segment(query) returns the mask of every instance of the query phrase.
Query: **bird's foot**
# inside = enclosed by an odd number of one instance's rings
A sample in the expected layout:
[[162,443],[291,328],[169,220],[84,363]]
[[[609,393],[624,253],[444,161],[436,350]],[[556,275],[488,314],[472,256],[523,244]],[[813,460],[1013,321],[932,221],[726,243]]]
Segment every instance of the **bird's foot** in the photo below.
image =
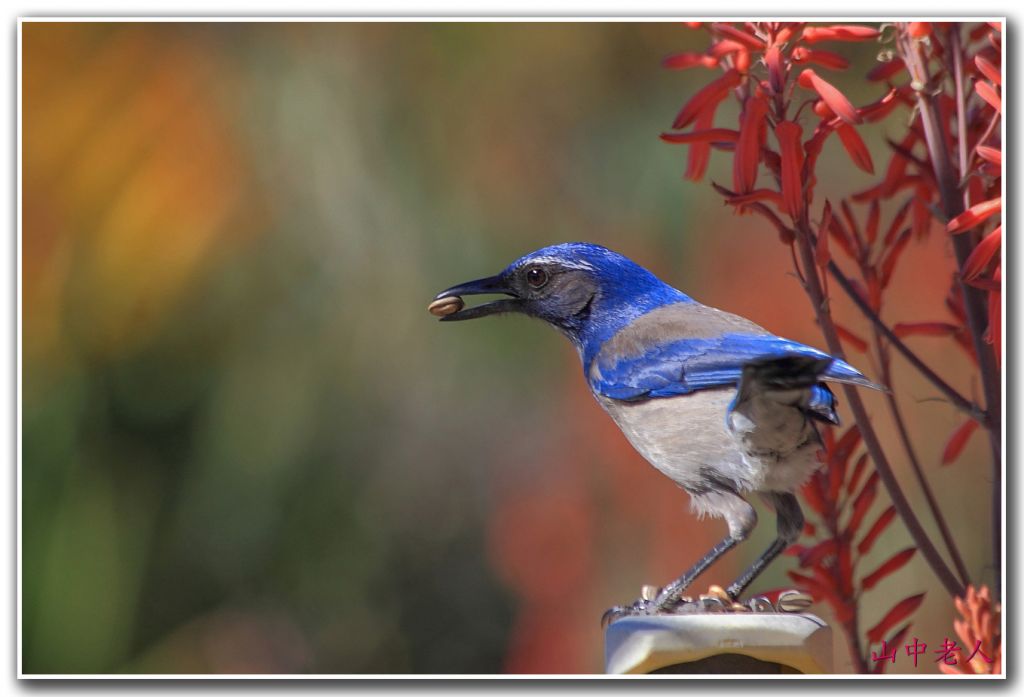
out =
[[621,605],[615,606],[606,610],[601,619],[601,625],[603,629],[607,627],[614,622],[625,617],[651,614],[646,606],[647,601],[639,599],[631,605]]
[[603,628],[615,621],[624,617],[635,616],[647,616],[672,612],[682,600],[679,596],[679,591],[668,587],[662,589],[655,586],[647,585],[642,588],[640,597],[630,605],[622,605],[613,607],[606,611],[602,617],[601,623]]
[[734,583],[727,588],[723,592],[730,602],[737,602],[744,589],[738,585]]
[[658,610],[654,605],[653,601],[646,600],[639,598],[630,605],[617,605],[604,611],[604,613],[601,617],[601,628],[605,628],[610,624],[616,620],[625,617],[634,617],[657,614]]
[[624,617],[639,616],[718,613],[799,613],[807,611],[813,601],[812,597],[805,592],[794,590],[786,590],[779,594],[775,603],[768,596],[757,596],[741,602],[737,600],[740,593],[732,585],[727,590],[713,584],[707,592],[699,595],[696,599],[684,596],[670,586],[660,590],[654,586],[645,586],[641,597],[630,605],[612,607],[602,616],[602,627],[606,628],[612,623]]

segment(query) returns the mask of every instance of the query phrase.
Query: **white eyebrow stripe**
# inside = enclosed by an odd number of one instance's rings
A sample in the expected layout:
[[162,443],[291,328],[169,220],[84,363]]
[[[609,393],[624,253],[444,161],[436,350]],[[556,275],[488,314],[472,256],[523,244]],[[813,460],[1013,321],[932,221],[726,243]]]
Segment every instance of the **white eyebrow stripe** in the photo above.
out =
[[541,256],[531,258],[525,260],[523,266],[537,263],[542,264],[548,263],[555,264],[565,267],[583,270],[593,270],[594,266],[587,262],[579,260],[575,260],[571,261],[567,260],[563,257]]

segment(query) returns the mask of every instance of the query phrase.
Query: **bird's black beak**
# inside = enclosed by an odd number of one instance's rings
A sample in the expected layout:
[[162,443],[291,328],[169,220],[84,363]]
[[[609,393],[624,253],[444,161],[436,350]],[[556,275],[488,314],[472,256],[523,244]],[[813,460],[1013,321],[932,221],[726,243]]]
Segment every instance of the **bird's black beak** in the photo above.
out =
[[473,307],[469,307],[441,317],[441,321],[455,321],[479,318],[484,316],[507,312],[513,312],[521,309],[522,301],[516,292],[506,282],[501,275],[498,275],[461,284],[443,291],[435,297],[434,302],[447,298],[460,298],[467,295],[502,294],[513,296],[513,298],[497,300]]

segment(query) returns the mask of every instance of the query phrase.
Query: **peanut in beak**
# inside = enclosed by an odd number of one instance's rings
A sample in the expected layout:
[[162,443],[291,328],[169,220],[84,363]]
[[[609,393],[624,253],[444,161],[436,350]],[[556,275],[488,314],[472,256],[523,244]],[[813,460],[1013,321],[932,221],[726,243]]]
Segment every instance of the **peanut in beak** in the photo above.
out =
[[436,300],[429,304],[428,311],[435,316],[440,317],[444,317],[455,313],[464,308],[464,302],[461,297],[455,296],[450,296]]

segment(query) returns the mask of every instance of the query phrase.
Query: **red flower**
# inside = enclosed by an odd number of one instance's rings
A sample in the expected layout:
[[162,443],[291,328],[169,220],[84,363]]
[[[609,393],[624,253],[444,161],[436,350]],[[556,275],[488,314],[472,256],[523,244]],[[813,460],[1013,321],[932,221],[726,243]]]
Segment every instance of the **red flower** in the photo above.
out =
[[802,40],[808,43],[816,43],[822,41],[863,41],[873,39],[879,36],[879,31],[873,28],[857,25],[836,25],[828,27],[805,27],[802,34]]
[[[693,143],[690,147],[688,155],[687,168],[684,177],[691,181],[698,181],[702,179],[709,163],[711,147],[710,141],[704,140]],[[703,134],[712,130],[715,110],[713,106],[702,110],[696,119],[696,129]]]
[[928,37],[931,33],[931,23],[927,22],[910,22],[908,25],[908,34],[913,38],[918,39]]
[[752,190],[756,184],[762,146],[764,140],[765,118],[769,104],[763,95],[755,94],[746,101],[741,120],[741,126],[734,157],[733,179],[734,189],[739,193],[746,193]]
[[950,336],[956,334],[959,330],[958,326],[944,322],[897,322],[892,328],[895,335],[900,338],[903,338],[914,335],[927,336]]
[[886,117],[898,106],[902,103],[899,90],[893,88],[884,96],[875,102],[860,108],[858,112],[863,119],[868,122],[876,122]]
[[764,50],[765,44],[762,40],[751,34],[743,30],[726,23],[712,23],[711,27],[713,31],[723,34],[753,50]]
[[773,190],[761,188],[745,193],[735,194],[727,198],[726,202],[731,205],[742,206],[749,203],[756,202],[771,202],[783,209],[784,205],[781,194]]
[[1001,73],[1000,69],[987,60],[980,54],[975,57],[975,63],[981,74],[996,85],[1001,85]]
[[685,133],[663,133],[659,136],[663,141],[671,143],[718,142],[736,142],[739,135],[739,131],[731,129],[719,128],[708,128],[710,129],[696,130]]
[[831,121],[836,118],[835,114],[823,100],[819,99],[814,102],[812,109],[816,115],[817,115],[826,122]]
[[718,58],[735,53],[748,50],[744,43],[728,39],[724,39],[714,43],[710,49],[710,54]]
[[925,594],[921,593],[907,598],[900,602],[890,610],[885,617],[866,633],[871,643],[879,643],[888,631],[912,614],[921,605]]
[[782,194],[787,213],[796,221],[801,215],[804,207],[802,177],[804,154],[801,147],[802,127],[791,121],[783,121],[775,126],[775,132],[779,145],[779,152],[781,159],[781,172]]
[[882,580],[904,566],[913,556],[917,551],[915,547],[909,547],[898,553],[879,566],[876,570],[864,577],[861,582],[861,586],[864,590],[868,590],[874,587]]
[[947,224],[947,231],[952,234],[959,234],[975,227],[990,217],[1001,212],[1001,196],[993,199],[976,204],[963,213],[956,217]]
[[673,123],[674,129],[681,129],[693,122],[701,111],[707,109],[713,110],[728,94],[730,90],[740,84],[742,77],[736,69],[731,69],[722,76],[710,83],[693,95],[680,111]]
[[873,546],[875,542],[896,516],[897,511],[896,507],[891,505],[883,512],[858,544],[857,549],[858,553],[862,555],[867,554]]
[[902,72],[905,66],[902,58],[898,57],[880,64],[871,70],[866,76],[869,81],[884,81],[897,74]]
[[842,144],[856,166],[861,169],[870,174],[874,174],[874,168],[872,159],[870,153],[854,127],[846,123],[841,122],[836,125],[835,129],[841,140]]
[[1001,150],[987,146],[981,145],[977,145],[977,154],[983,159],[1001,168],[1002,164]]
[[997,91],[988,82],[979,82],[975,84],[975,90],[981,98],[989,104],[994,109],[1001,114],[1001,98]]
[[798,84],[807,89],[814,89],[833,112],[848,123],[859,123],[861,119],[856,110],[847,98],[835,87],[821,78],[811,69],[805,69],[798,78]]
[[813,63],[827,68],[839,70],[845,69],[849,66],[849,62],[843,57],[835,53],[822,50],[813,50],[798,46],[792,50],[792,60],[797,63]]
[[945,447],[942,455],[941,464],[945,465],[951,463],[957,459],[965,447],[971,436],[979,426],[978,421],[972,418],[967,418],[953,433],[950,437]]
[[706,54],[693,52],[686,52],[667,57],[662,62],[663,67],[668,69],[679,70],[698,66],[709,68],[715,68],[718,64],[718,60],[714,57]]

